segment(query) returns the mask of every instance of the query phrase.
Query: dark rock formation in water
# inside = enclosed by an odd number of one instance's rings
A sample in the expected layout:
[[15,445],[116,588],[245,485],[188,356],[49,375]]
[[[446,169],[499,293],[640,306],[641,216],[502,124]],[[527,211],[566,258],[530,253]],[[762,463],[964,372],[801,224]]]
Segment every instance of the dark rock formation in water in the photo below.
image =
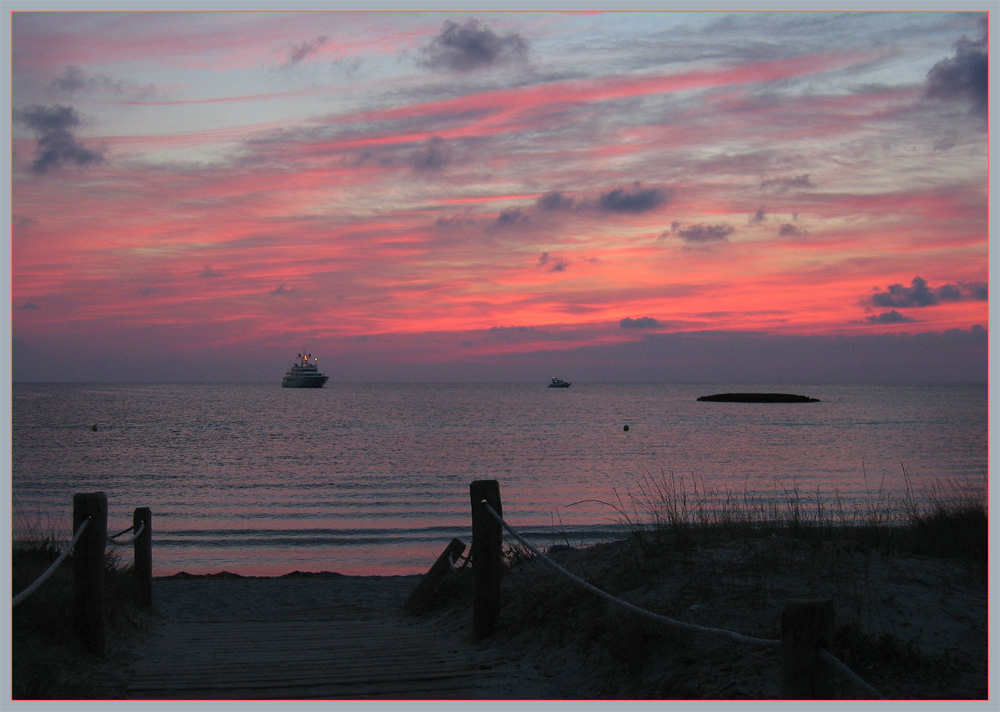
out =
[[819,399],[809,397],[800,395],[776,393],[726,393],[699,397],[697,401],[724,402],[757,403],[794,403],[819,402]]

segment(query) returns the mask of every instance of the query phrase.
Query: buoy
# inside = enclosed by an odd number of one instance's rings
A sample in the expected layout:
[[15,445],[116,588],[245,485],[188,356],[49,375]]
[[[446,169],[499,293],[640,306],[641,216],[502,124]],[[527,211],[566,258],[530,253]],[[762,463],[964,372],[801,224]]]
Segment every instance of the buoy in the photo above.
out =
[[629,425],[626,424],[624,427],[624,431],[627,432],[629,431]]
[[92,427],[92,431],[98,431],[98,426],[95,422]]

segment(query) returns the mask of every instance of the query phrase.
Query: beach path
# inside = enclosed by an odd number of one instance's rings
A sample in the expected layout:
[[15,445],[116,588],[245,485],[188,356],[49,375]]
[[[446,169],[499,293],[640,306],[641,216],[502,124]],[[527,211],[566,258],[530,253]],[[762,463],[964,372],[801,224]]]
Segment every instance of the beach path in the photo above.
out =
[[556,694],[540,672],[522,661],[501,656],[487,645],[475,645],[466,635],[448,631],[430,621],[400,616],[399,609],[417,582],[418,577],[350,577],[319,575],[288,578],[204,577],[155,580],[153,596],[158,617],[133,670],[125,697],[132,699],[494,699],[514,696],[547,697]]

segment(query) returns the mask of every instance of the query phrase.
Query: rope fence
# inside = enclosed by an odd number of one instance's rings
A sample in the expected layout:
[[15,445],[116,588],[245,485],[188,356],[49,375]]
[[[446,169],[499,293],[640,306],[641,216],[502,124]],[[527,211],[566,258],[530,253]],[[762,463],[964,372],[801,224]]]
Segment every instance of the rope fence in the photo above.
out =
[[498,483],[494,480],[472,482],[470,486],[473,521],[473,541],[470,556],[473,560],[473,611],[474,635],[479,638],[491,635],[498,619],[499,609],[499,588],[502,530],[506,531],[544,563],[579,586],[614,605],[656,622],[687,631],[723,637],[738,642],[782,649],[781,682],[782,696],[787,699],[830,699],[834,697],[831,670],[836,669],[861,690],[875,699],[886,699],[879,691],[865,681],[828,650],[833,637],[835,616],[832,601],[790,601],[781,614],[781,639],[758,638],[719,628],[708,627],[677,620],[642,608],[609,594],[572,573],[551,559],[520,534],[503,518]]
[[578,585],[611,603],[648,619],[680,629],[722,636],[738,642],[756,644],[779,648],[782,642],[777,639],[766,639],[749,636],[723,629],[706,627],[681,621],[641,608],[608,593],[570,572],[543,553],[515,530],[512,526],[496,513],[489,504],[483,504],[484,509],[502,525],[509,533],[543,562]]
[[[114,546],[134,546],[134,564],[133,571],[136,583],[136,596],[139,604],[148,607],[152,605],[152,573],[151,514],[149,508],[134,509],[132,526],[111,536],[107,535],[107,497],[103,492],[76,494],[73,498],[73,537],[64,550],[42,575],[12,599],[12,608],[19,605],[37,591],[55,572],[71,552],[73,553],[73,594],[76,627],[86,646],[96,655],[103,655],[105,650],[104,623],[104,596],[105,548],[108,543]],[[119,538],[130,532],[132,536],[124,540]]]

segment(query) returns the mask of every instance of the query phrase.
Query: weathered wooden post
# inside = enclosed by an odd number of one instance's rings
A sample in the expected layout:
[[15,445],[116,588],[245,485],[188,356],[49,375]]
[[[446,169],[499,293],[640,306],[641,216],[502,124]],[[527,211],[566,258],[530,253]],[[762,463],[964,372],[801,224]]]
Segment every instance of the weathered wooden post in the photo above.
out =
[[470,487],[473,533],[470,552],[473,568],[473,634],[476,639],[487,637],[493,633],[499,616],[500,602],[500,583],[502,571],[502,526],[482,505],[488,503],[498,515],[502,516],[499,483],[495,480],[472,481]]
[[105,547],[107,535],[107,498],[104,492],[74,494],[73,503],[73,531],[75,532],[83,521],[90,520],[73,550],[75,617],[77,628],[85,644],[93,653],[103,656],[105,652],[104,613],[104,581]]
[[831,649],[835,627],[835,613],[832,600],[818,601],[789,601],[781,613],[782,664],[781,673],[781,693],[783,699],[834,699],[832,668],[829,663],[819,657],[818,648]]
[[145,506],[134,510],[133,523],[134,531],[138,531],[140,526],[144,526],[142,532],[134,538],[133,546],[134,550],[134,574],[136,579],[138,603],[144,607],[150,607],[152,603],[152,553],[151,530],[151,510]]
[[403,607],[405,611],[418,612],[424,609],[429,605],[434,594],[440,584],[453,567],[453,561],[462,555],[466,548],[466,544],[454,537],[424,576],[408,598]]

